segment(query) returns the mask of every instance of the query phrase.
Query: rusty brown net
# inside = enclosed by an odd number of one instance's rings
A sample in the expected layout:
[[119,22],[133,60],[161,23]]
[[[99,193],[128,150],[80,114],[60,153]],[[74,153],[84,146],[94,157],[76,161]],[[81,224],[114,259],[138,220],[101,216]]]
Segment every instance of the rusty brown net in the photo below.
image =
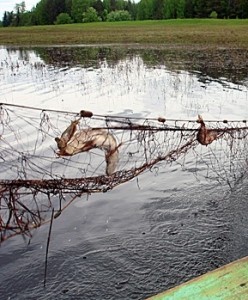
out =
[[177,162],[187,169],[186,159],[188,156],[193,165],[197,176],[204,174],[205,178],[226,182],[231,186],[246,175],[248,160],[248,128],[245,120],[231,121],[205,121],[199,116],[197,120],[178,120],[159,118],[149,118],[145,119],[132,117],[97,115],[83,110],[77,113],[41,109],[10,104],[0,104],[0,228],[1,242],[20,233],[31,238],[31,230],[51,221],[51,212],[54,212],[53,218],[57,218],[68,205],[77,198],[94,193],[105,192],[136,177],[140,174],[157,166],[162,166]]

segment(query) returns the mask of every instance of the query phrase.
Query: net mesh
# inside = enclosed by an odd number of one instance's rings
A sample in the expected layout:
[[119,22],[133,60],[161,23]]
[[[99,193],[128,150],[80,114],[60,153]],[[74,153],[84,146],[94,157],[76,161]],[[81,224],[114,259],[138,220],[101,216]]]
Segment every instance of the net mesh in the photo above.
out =
[[[51,210],[55,219],[76,198],[94,193],[105,192],[132,179],[163,161],[163,165],[178,162],[187,169],[186,158],[190,158],[196,174],[203,174],[207,178],[227,182],[230,186],[246,175],[248,161],[247,146],[248,128],[245,120],[237,121],[203,121],[200,117],[196,120],[176,120],[160,118],[150,118],[146,119],[130,117],[97,115],[86,111],[75,113],[51,110],[45,110],[17,105],[1,104],[0,113],[0,228],[1,242],[20,233],[31,238],[31,230],[51,221]],[[61,141],[65,142],[65,146],[61,146]]]

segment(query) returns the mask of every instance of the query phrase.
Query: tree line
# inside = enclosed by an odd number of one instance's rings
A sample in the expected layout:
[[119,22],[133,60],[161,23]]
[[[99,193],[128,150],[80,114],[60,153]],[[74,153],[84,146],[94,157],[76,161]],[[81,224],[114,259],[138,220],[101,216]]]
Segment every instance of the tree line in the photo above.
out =
[[12,26],[27,26],[40,25],[61,24],[106,21],[144,20],[187,18],[248,18],[248,0],[141,0],[137,3],[132,0],[42,0],[30,11],[26,10],[25,1],[16,4],[13,11],[5,11],[3,18],[0,25],[5,27]]

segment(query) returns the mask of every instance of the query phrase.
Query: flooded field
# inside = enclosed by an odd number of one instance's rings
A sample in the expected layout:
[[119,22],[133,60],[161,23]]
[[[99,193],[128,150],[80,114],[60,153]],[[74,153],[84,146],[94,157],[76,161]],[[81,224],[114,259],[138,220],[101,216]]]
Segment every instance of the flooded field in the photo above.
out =
[[[239,258],[248,255],[248,233],[247,200],[248,192],[247,173],[240,170],[238,166],[245,166],[243,152],[247,147],[247,139],[238,143],[235,162],[230,164],[229,173],[225,164],[228,153],[221,154],[225,143],[219,142],[218,155],[213,152],[212,164],[207,169],[203,162],[207,160],[204,148],[197,147],[190,155],[170,164],[160,163],[146,172],[106,193],[95,194],[75,200],[53,223],[48,262],[47,287],[43,287],[45,254],[48,231],[47,224],[35,230],[30,243],[19,236],[7,240],[0,246],[0,299],[143,299]],[[9,119],[18,121],[15,128],[9,127],[18,136],[12,142],[20,141],[22,145],[15,145],[21,151],[32,146],[32,132],[25,131],[26,126],[32,125],[39,133],[40,120],[46,110],[67,111],[66,117],[54,113],[57,128],[54,133],[60,134],[71,120],[70,113],[88,110],[96,114],[145,119],[163,117],[167,119],[180,120],[187,126],[187,121],[195,121],[199,113],[205,120],[248,120],[248,52],[244,50],[230,50],[224,49],[191,51],[186,49],[161,49],[130,47],[78,47],[65,47],[0,48],[0,101],[7,109]],[[14,154],[5,153],[5,148],[1,146],[0,179],[15,179],[18,160]],[[55,150],[55,146],[47,138],[41,153],[45,158]],[[206,180],[210,171],[218,175],[224,168],[225,176],[219,180]],[[15,105],[40,108],[38,115],[24,108],[20,113]],[[90,172],[88,167],[86,176],[93,176],[104,171],[101,167]],[[45,167],[43,177],[51,166],[41,159],[37,163]],[[123,156],[117,170],[127,165]],[[100,154],[96,152],[91,161],[99,159]],[[116,138],[120,139],[124,136],[119,134]],[[67,176],[73,176],[70,169]],[[200,164],[195,162],[200,157]],[[24,133],[25,139],[20,138]]]

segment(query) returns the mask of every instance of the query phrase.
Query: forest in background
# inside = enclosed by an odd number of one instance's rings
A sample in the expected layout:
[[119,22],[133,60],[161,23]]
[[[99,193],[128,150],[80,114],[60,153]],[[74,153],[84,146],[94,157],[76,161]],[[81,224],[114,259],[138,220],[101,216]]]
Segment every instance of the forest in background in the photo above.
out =
[[213,18],[232,19],[239,18],[241,19],[248,18],[248,0],[141,0],[137,3],[130,0],[42,0],[30,11],[26,10],[25,1],[16,4],[12,11],[5,11],[2,21],[0,21],[0,26],[6,27],[13,26],[26,26],[43,25],[62,24],[114,21],[143,20],[155,20],[185,18]]

